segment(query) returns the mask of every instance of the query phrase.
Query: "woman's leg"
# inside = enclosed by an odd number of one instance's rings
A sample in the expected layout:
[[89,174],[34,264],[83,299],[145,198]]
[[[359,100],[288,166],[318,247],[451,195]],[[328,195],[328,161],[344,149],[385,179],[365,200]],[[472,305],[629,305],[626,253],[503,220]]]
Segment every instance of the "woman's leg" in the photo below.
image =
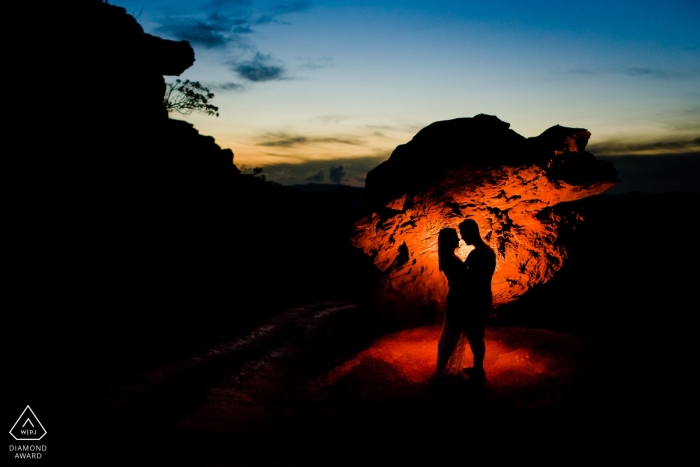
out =
[[449,360],[458,344],[462,331],[459,327],[451,326],[448,322],[444,326],[438,345],[438,354],[436,374],[438,376],[445,376],[447,373],[446,368]]

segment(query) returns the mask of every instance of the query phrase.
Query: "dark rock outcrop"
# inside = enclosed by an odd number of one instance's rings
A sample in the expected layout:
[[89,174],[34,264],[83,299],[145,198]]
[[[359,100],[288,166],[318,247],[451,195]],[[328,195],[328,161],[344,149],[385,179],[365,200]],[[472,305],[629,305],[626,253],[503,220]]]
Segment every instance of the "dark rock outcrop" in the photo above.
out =
[[617,174],[610,162],[597,160],[584,150],[591,135],[586,129],[568,128],[557,125],[550,128],[537,137],[526,138],[510,129],[510,124],[490,115],[480,114],[472,118],[462,118],[436,122],[420,130],[409,143],[398,146],[389,159],[368,173],[366,184],[366,198],[368,206],[375,209],[381,208],[388,202],[405,194],[412,195],[439,181],[448,170],[464,166],[479,168],[513,167],[531,165],[543,168],[549,181],[561,180],[573,184],[589,184],[604,180],[615,181]]
[[[33,344],[7,370],[20,382],[18,402],[42,391],[57,369],[80,380],[109,374],[120,366],[148,365],[149,360],[236,333],[268,316],[280,307],[306,298],[311,289],[321,300],[354,284],[337,274],[357,253],[348,242],[355,208],[338,209],[285,195],[288,191],[259,177],[241,174],[233,163],[233,151],[219,147],[212,137],[201,135],[191,124],[169,118],[163,103],[165,75],[177,75],[194,63],[193,49],[187,42],[168,41],[148,35],[125,9],[97,0],[80,0],[72,2],[28,3],[12,7],[6,17],[21,22],[22,35],[14,35],[7,68],[16,72],[23,92],[8,92],[10,108],[17,112],[7,127],[6,175],[10,194],[7,218],[10,251],[5,260],[10,273],[10,317],[5,330],[31,329]],[[10,348],[22,345],[18,336],[10,339]]]

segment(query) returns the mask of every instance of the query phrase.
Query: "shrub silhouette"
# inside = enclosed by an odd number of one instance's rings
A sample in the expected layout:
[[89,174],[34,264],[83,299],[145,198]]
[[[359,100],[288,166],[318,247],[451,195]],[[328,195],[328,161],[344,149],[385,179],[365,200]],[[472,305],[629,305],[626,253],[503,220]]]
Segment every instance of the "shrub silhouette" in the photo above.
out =
[[184,115],[188,115],[195,111],[219,117],[218,108],[209,102],[214,96],[207,87],[201,85],[198,81],[182,80],[176,79],[174,83],[166,83],[166,92],[164,98],[164,104],[168,112],[176,111]]

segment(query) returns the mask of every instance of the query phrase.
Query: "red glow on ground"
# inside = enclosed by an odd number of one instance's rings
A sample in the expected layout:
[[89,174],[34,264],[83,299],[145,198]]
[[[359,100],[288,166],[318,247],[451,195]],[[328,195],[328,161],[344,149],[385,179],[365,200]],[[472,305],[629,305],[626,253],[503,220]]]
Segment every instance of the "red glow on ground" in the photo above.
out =
[[[570,376],[572,371],[572,360],[580,351],[580,343],[569,336],[541,330],[533,330],[517,328],[487,329],[485,368],[489,385],[504,386],[518,386],[538,383],[544,378],[560,378]],[[441,331],[440,326],[426,326],[389,335],[378,340],[372,346],[341,365],[328,374],[327,383],[331,384],[350,372],[366,358],[378,359],[390,364],[409,380],[415,383],[427,383],[435,372],[437,353],[437,345]],[[472,355],[467,347],[465,361],[466,365],[471,365]]]

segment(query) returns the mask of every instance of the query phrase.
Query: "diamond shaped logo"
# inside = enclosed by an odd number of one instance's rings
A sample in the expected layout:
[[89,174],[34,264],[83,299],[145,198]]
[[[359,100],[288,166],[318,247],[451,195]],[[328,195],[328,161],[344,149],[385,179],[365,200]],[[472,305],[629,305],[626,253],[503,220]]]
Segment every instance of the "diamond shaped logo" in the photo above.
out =
[[31,406],[27,406],[9,432],[17,441],[34,441],[41,440],[46,433],[46,431],[30,407]]

